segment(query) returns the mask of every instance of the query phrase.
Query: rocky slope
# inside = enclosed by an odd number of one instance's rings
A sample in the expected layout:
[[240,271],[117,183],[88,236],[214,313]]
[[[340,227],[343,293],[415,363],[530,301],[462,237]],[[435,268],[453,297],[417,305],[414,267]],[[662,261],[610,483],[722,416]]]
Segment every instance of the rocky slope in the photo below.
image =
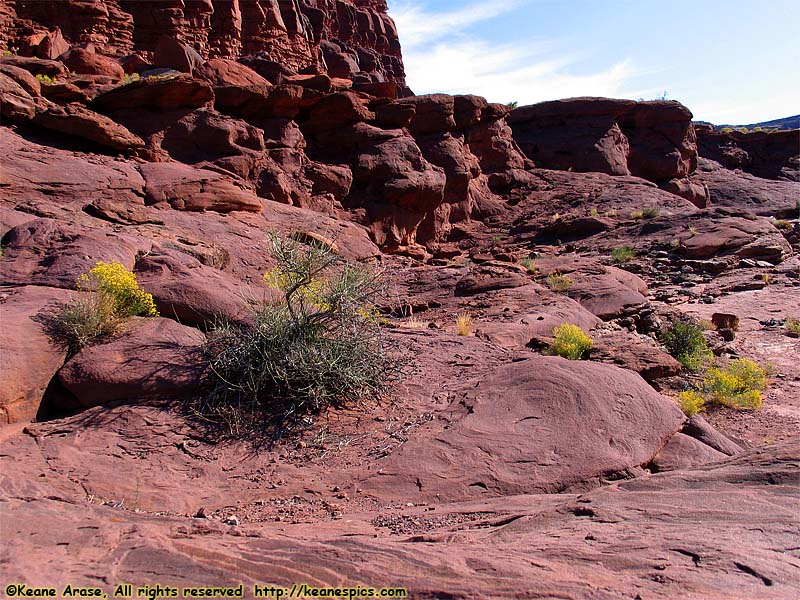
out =
[[[402,96],[402,72],[388,68],[397,57],[383,2],[97,2],[71,2],[57,22],[41,3],[0,3],[0,30],[7,40],[50,33],[0,61],[0,237],[0,377],[0,508],[2,580],[41,584],[280,584],[406,586],[416,598],[620,597],[787,598],[797,597],[800,393],[799,340],[786,335],[785,321],[800,316],[800,224],[795,210],[800,184],[785,175],[782,152],[760,153],[756,141],[738,146],[767,170],[735,171],[699,138],[689,110],[678,103],[579,98],[514,109],[466,95]],[[246,439],[222,443],[180,407],[202,384],[206,336],[219,318],[246,323],[254,304],[272,299],[261,275],[273,264],[265,250],[267,229],[325,242],[346,258],[383,268],[391,281],[382,303],[387,333],[411,366],[389,402],[314,415],[308,429],[266,448]],[[716,410],[687,420],[673,399],[692,379],[657,341],[660,330],[684,314],[712,321],[716,312],[738,316],[740,329],[705,332],[716,355],[773,361],[776,371],[761,411]],[[57,305],[81,298],[75,280],[100,260],[122,262],[153,295],[161,317],[132,319],[119,334],[71,355],[48,335],[47,319]],[[561,323],[577,324],[595,339],[589,361],[569,361],[542,353]],[[349,71],[333,72],[327,53],[333,43],[358,59]],[[473,319],[471,336],[458,335],[454,316],[467,312]],[[628,261],[614,261],[610,252],[624,245],[636,252]],[[283,26],[266,30],[249,11],[278,22]],[[379,58],[373,69],[359,48]],[[128,24],[109,37],[110,23]]]

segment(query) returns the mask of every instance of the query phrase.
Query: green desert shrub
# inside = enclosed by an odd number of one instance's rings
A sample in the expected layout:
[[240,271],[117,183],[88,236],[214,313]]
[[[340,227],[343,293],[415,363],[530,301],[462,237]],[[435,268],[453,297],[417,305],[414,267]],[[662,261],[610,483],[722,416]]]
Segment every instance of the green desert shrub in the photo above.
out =
[[671,355],[675,358],[689,371],[697,371],[712,357],[701,328],[697,324],[680,321],[674,321],[661,336],[661,340]]
[[37,74],[36,73],[35,78],[41,82],[47,84],[53,84],[57,83],[57,78],[43,74]]
[[648,207],[650,208],[645,208],[642,212],[643,217],[648,219],[657,218],[660,214],[660,209],[653,207]]
[[634,249],[630,247],[626,246],[622,246],[613,249],[611,255],[614,262],[619,263],[623,263],[627,262],[636,258],[636,253]]
[[310,415],[332,406],[337,407],[382,398],[399,373],[399,363],[392,357],[374,304],[383,287],[382,273],[341,260],[329,246],[314,242],[307,244],[271,233],[268,245],[277,266],[266,273],[265,282],[284,293],[281,301],[258,306],[251,324],[244,326],[222,326],[213,332],[207,350],[210,363],[210,373],[205,393],[192,405],[196,412],[212,423],[226,427],[227,433],[236,435],[257,431],[279,435]]
[[550,353],[571,360],[579,360],[584,359],[593,344],[592,339],[578,326],[571,324],[563,324],[553,329],[554,341],[550,348]]

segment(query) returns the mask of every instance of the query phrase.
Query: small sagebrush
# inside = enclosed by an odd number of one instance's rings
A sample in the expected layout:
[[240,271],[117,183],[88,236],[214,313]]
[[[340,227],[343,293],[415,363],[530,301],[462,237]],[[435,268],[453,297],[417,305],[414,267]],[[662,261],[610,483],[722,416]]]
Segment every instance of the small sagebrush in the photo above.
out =
[[569,277],[557,272],[547,275],[547,283],[549,288],[554,291],[560,293],[568,291],[574,285],[574,281]]
[[76,353],[99,338],[116,333],[127,318],[139,315],[149,317],[158,316],[153,297],[139,287],[135,274],[119,263],[98,261],[92,269],[78,278],[76,285],[77,289],[82,292],[81,297],[72,303],[60,305],[55,314],[47,318],[47,330],[60,344],[67,347],[71,353]]
[[550,353],[571,360],[580,360],[586,357],[593,344],[592,339],[578,326],[571,324],[563,324],[553,329],[554,341],[550,348]]
[[47,329],[52,338],[73,355],[100,338],[115,334],[120,328],[123,322],[114,309],[113,299],[101,294],[92,293],[87,294],[73,302],[61,305],[54,317],[47,321]]
[[785,327],[787,334],[792,337],[800,337],[800,320],[792,318],[787,318],[785,322]]
[[668,329],[662,333],[661,339],[670,354],[675,358],[689,371],[697,371],[711,358],[712,354],[703,335],[702,329],[697,324],[680,321],[676,321],[670,325]]
[[531,257],[524,257],[519,259],[518,263],[528,271],[528,273],[535,273],[538,271],[538,267],[536,265],[535,259]]

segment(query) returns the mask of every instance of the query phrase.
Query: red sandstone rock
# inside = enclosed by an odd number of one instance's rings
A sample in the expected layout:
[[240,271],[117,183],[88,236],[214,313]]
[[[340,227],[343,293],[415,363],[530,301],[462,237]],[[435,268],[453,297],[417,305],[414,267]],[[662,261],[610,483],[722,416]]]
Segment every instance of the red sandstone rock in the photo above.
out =
[[97,75],[102,75],[110,77],[113,81],[118,81],[122,79],[125,73],[121,65],[115,60],[80,47],[75,47],[59,58],[70,71],[78,74]]
[[198,211],[213,210],[219,212],[241,211],[258,212],[262,211],[262,203],[256,196],[217,173],[204,169],[197,169],[174,163],[147,163],[140,166],[145,183],[146,202],[150,204],[165,202],[177,210]]
[[176,320],[184,325],[209,327],[223,323],[243,323],[252,319],[253,310],[249,303],[264,302],[272,296],[270,290],[262,286],[250,288],[235,278],[219,270],[203,264],[195,258],[174,250],[159,249],[136,263],[137,278],[142,288],[152,293],[157,307],[162,316]]
[[149,249],[149,242],[124,235],[118,235],[106,230],[92,230],[51,219],[36,219],[22,224],[14,228],[4,236],[4,258],[0,263],[0,278],[4,283],[19,285],[33,284],[74,289],[79,276],[89,271],[98,261],[119,262],[129,269],[133,268],[138,249]]
[[[2,14],[0,33],[6,47],[23,47],[24,22],[38,32],[27,44],[26,50],[54,58],[69,49],[65,40],[74,45],[92,44],[99,53],[111,56],[127,55],[135,50],[150,55],[156,52],[163,36],[197,51],[202,58],[220,58],[233,59],[262,52],[294,73],[310,65],[320,73],[330,69],[335,76],[357,76],[368,81],[393,81],[405,88],[404,73],[397,31],[384,3],[343,0],[308,3],[279,2],[275,0],[254,0],[230,2],[203,1],[186,4],[145,0],[119,0],[63,1],[48,0],[22,4]],[[161,61],[168,66],[179,64],[168,59],[177,57],[182,67],[187,67],[186,52],[165,53],[162,44]],[[47,32],[56,24],[61,28],[51,33]]]
[[45,75],[49,77],[57,77],[64,76],[67,72],[64,64],[58,61],[40,59],[13,55],[11,56],[4,56],[0,57],[0,65],[9,65],[24,69],[35,75]]
[[147,77],[118,87],[95,98],[91,103],[94,108],[102,112],[107,112],[120,109],[143,108],[156,108],[162,110],[166,110],[185,107],[196,108],[213,101],[214,95],[210,85],[184,75],[175,77]]
[[190,46],[181,42],[177,39],[167,35],[163,35],[158,40],[153,57],[153,62],[156,67],[169,68],[185,73],[191,73],[202,64],[203,60],[196,50]]
[[696,126],[700,156],[720,163],[728,169],[741,169],[758,177],[772,179],[785,179],[800,183],[800,129],[771,132],[763,131],[743,132],[736,130],[726,132],[718,131],[710,126]]
[[[125,331],[109,341],[87,347],[69,360],[59,372],[59,381],[75,396],[78,406],[84,408],[104,404],[115,400],[154,397],[164,398],[188,393],[199,385],[204,367],[201,348],[205,341],[205,336],[198,330],[181,325],[172,320],[161,318],[132,318]],[[70,406],[60,406],[65,409],[74,408]]]
[[[548,357],[535,357],[494,370],[492,374],[463,392],[451,407],[450,415],[436,421],[393,454],[376,465],[381,471],[362,483],[364,489],[416,502],[461,500],[502,495],[564,490],[614,472],[647,464],[682,424],[683,416],[676,406],[652,390],[638,375],[606,365]],[[568,447],[561,442],[570,439]]]
[[[632,174],[652,181],[665,182],[671,179],[686,177],[695,170],[697,162],[696,138],[691,121],[692,115],[686,108],[674,101],[637,102],[599,98],[575,98],[548,102],[516,109],[508,116],[516,140],[528,156],[541,167],[564,170],[593,171],[617,175]],[[562,127],[565,122],[571,123],[569,128]]]
[[61,347],[47,334],[44,317],[46,313],[56,311],[58,302],[67,303],[77,297],[75,292],[39,286],[26,286],[17,288],[0,287],[0,345],[2,357],[0,361],[0,376],[4,384],[0,387],[0,425],[34,420],[38,412],[42,397],[52,378],[64,362],[66,355],[66,348]]
[[689,468],[700,465],[724,460],[726,455],[697,440],[682,433],[676,433],[667,444],[652,461],[652,467],[658,471],[666,471]]
[[20,67],[9,64],[0,63],[0,73],[9,77],[22,87],[31,96],[36,97],[41,95],[41,82],[30,72]]
[[124,127],[105,116],[94,112],[78,105],[71,104],[64,107],[51,106],[36,115],[32,122],[38,126],[71,136],[76,136],[113,150],[130,153],[144,147],[144,141],[129,131]]
[[12,78],[0,73],[0,116],[13,121],[22,121],[31,119],[35,113],[35,105],[33,99],[27,91],[18,83]]
[[193,70],[195,76],[206,81],[216,87],[233,86],[239,87],[254,86],[270,87],[270,82],[248,67],[233,60],[222,58],[212,58]]

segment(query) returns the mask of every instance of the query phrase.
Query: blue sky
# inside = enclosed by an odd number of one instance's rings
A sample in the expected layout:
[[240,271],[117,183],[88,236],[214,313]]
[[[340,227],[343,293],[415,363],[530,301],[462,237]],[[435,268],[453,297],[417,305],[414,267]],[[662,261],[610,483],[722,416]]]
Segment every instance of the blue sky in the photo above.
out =
[[389,0],[389,12],[398,25],[409,86],[417,93],[476,93],[496,102],[518,101],[520,105],[580,95],[654,99],[666,92],[668,97],[685,103],[699,119],[719,123],[748,124],[800,113],[800,4],[795,0],[464,0]]

